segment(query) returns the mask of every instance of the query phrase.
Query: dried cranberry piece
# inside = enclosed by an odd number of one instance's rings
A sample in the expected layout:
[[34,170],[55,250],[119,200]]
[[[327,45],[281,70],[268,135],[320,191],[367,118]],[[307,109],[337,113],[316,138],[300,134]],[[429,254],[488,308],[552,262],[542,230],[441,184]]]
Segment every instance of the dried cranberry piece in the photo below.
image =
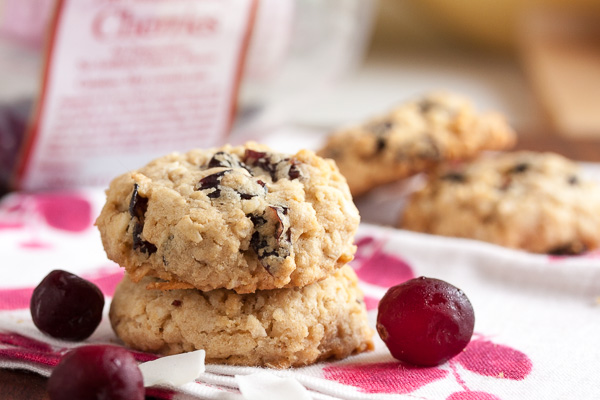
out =
[[526,172],[530,167],[531,166],[527,163],[523,162],[524,163],[520,163],[511,168],[508,172],[511,174],[518,174]]
[[133,229],[133,249],[149,255],[154,253],[157,251],[157,247],[153,244],[145,240],[143,240],[141,236],[143,231],[143,224],[139,222],[135,222]]
[[438,107],[439,105],[438,103],[430,99],[426,98],[418,102],[418,106],[420,111],[423,113],[427,113],[434,109]]
[[562,246],[557,247],[548,251],[548,254],[558,256],[566,256],[579,255],[584,253],[588,250],[586,245],[580,242],[572,242],[574,243],[569,243]]
[[143,226],[144,228],[145,215],[148,205],[148,199],[141,196],[138,191],[139,187],[138,183],[134,183],[134,187],[129,206],[129,213],[132,219],[136,219],[134,225],[132,234],[133,238],[133,249],[149,255],[154,253],[157,251],[157,247],[153,244],[143,239],[142,238]]
[[301,176],[301,172],[296,163],[292,163],[288,172],[289,179],[292,180],[297,179]]
[[[287,175],[290,180],[298,179],[302,176],[302,172],[298,167],[299,162],[293,159],[285,158],[277,162],[273,162],[271,157],[268,153],[247,149],[244,156],[244,162],[253,167],[259,167],[269,174],[273,182],[276,182]],[[289,168],[285,169],[288,164]]]
[[288,209],[287,207],[271,206],[268,207],[272,210],[275,211],[276,223],[275,236],[276,240],[279,240],[285,229],[284,218],[285,215],[287,215]]
[[122,347],[103,345],[91,345],[76,348],[65,354],[50,376],[47,388],[51,400],[97,400],[101,399],[122,400],[143,400],[145,394],[142,375],[135,359],[131,353]]
[[197,186],[197,190],[203,190],[207,189],[216,188],[220,184],[221,180],[225,174],[232,170],[228,169],[206,176],[200,180]]
[[379,136],[376,140],[376,146],[375,153],[379,153],[384,150],[387,145],[387,141],[385,137]]
[[474,326],[474,312],[470,301],[461,290],[444,281],[431,278],[419,277],[390,288],[381,300],[378,307],[377,330],[393,356],[400,361],[419,366],[434,366],[444,362],[461,352],[470,341]]
[[255,229],[250,241],[250,246],[255,252],[262,266],[271,274],[276,266],[291,254],[291,230],[289,229],[288,212],[288,208],[284,206],[268,206],[263,215],[249,215]]
[[143,218],[147,208],[148,199],[140,196],[138,192],[140,186],[135,182],[129,206],[129,213],[132,218],[136,217],[141,220],[145,219]]
[[231,169],[227,169],[207,176],[201,179],[196,186],[196,190],[201,190],[216,189],[206,195],[211,199],[220,197],[221,191],[219,186],[224,175],[232,171]]
[[244,158],[244,162],[254,165],[258,164],[260,160],[265,159],[266,159],[267,154],[266,152],[262,152],[249,149],[246,149],[245,152]]
[[244,157],[244,162],[251,166],[260,168],[268,172],[274,182],[277,180],[276,177],[277,164],[273,164],[270,157],[266,152],[262,152],[246,149]]
[[451,172],[446,174],[441,177],[442,180],[451,181],[449,182],[463,183],[467,180],[465,175],[459,172]]
[[366,127],[368,131],[372,132],[375,136],[376,143],[375,154],[380,153],[387,145],[387,140],[386,136],[389,131],[393,128],[394,124],[392,121],[386,120],[370,124]]
[[569,177],[568,180],[567,180],[570,185],[578,185],[579,183],[579,178],[575,175],[573,175]]
[[263,216],[259,215],[251,214],[247,214],[249,215],[246,215],[252,222],[255,228],[265,224],[267,221]]
[[238,165],[237,161],[229,154],[221,151],[214,154],[209,162],[207,167],[210,168],[222,167],[231,168],[237,167]]
[[96,285],[68,272],[61,270],[54,270],[48,274],[34,290],[30,302],[30,310],[34,324],[41,331],[53,337],[66,340],[79,341],[88,338],[95,330],[101,321],[104,304],[104,296]]

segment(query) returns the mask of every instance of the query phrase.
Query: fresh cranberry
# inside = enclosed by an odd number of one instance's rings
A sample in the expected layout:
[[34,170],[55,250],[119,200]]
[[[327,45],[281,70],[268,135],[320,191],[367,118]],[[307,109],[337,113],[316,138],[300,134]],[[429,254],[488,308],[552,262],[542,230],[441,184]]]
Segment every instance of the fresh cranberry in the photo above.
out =
[[50,376],[47,388],[51,400],[98,400],[102,399],[121,400],[144,400],[143,378],[137,363],[131,353],[122,347],[103,345],[90,345],[76,348],[68,352],[61,360]]
[[432,366],[441,364],[461,352],[470,341],[474,326],[474,312],[470,301],[461,290],[442,280],[424,277],[419,277],[390,288],[379,303],[377,321],[377,331],[394,357],[400,361],[419,366]]
[[79,341],[88,338],[96,329],[101,321],[104,304],[104,296],[96,285],[68,272],[60,270],[54,270],[48,274],[34,290],[30,302],[30,310],[34,324],[43,332],[53,337],[65,340]]

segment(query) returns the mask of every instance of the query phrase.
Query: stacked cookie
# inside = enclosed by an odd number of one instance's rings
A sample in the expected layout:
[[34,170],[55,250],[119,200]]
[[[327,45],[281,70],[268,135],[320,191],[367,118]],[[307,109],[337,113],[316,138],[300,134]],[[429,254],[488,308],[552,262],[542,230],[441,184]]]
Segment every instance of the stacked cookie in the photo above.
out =
[[339,358],[372,348],[372,332],[367,323],[366,312],[355,274],[347,264],[354,256],[353,238],[360,219],[346,183],[333,162],[324,160],[308,150],[290,156],[277,153],[263,146],[250,143],[244,146],[192,151],[186,154],[172,154],[156,160],[141,169],[115,178],[107,192],[107,201],[97,222],[107,256],[126,269],[126,277],[116,290],[111,306],[110,317],[115,332],[127,345],[141,350],[168,354],[205,349],[207,362],[246,365],[284,367],[304,365],[330,357]]

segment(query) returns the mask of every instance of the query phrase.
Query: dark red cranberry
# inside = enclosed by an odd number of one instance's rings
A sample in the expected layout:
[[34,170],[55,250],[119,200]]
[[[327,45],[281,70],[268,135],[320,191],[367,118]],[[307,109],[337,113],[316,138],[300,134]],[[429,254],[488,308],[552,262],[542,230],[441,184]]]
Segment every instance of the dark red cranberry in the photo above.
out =
[[441,364],[461,352],[470,341],[474,326],[474,312],[470,301],[461,290],[444,281],[431,278],[419,277],[390,288],[379,303],[377,321],[377,330],[393,356],[400,361],[419,366],[432,366]]
[[30,302],[30,310],[34,324],[43,332],[53,337],[65,340],[79,341],[88,338],[95,330],[101,321],[104,304],[104,296],[96,285],[68,272],[60,270],[54,270],[48,274],[34,290]]
[[98,400],[102,399],[121,400],[144,400],[144,391],[142,374],[133,356],[125,349],[121,347],[104,345],[93,345],[75,348],[67,353],[61,360],[50,376],[47,388],[51,400]]
[[441,177],[442,180],[458,183],[462,183],[466,182],[466,176],[463,174],[459,172],[449,172]]
[[527,163],[523,162],[516,165],[508,171],[510,172],[508,173],[516,174],[520,174],[525,172],[530,169],[530,165]]

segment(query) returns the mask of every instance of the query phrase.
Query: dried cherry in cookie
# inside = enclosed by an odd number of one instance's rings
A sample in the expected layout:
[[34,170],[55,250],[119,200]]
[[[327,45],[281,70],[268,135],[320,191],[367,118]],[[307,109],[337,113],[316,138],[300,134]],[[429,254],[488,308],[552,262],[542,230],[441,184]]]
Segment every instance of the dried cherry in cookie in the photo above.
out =
[[257,255],[263,267],[271,274],[286,257],[290,256],[291,252],[291,232],[289,226],[288,208],[284,206],[268,206],[263,215],[252,215],[249,217],[254,224],[255,230],[250,241],[250,245]]
[[441,179],[446,181],[458,183],[463,183],[467,181],[466,177],[463,173],[457,172],[451,172],[442,176]]
[[210,192],[206,195],[210,198],[216,198],[220,197],[221,191],[219,187],[222,179],[225,174],[231,172],[231,170],[225,170],[209,175],[201,179],[196,186],[195,190],[206,190],[215,189]]
[[509,170],[509,173],[514,174],[520,174],[525,172],[529,170],[531,166],[530,165],[530,164],[523,162],[521,162],[516,165]]
[[240,162],[231,155],[222,151],[219,151],[213,156],[208,163],[207,168],[213,168],[220,167],[231,168],[240,166]]
[[134,186],[128,209],[131,217],[134,222],[132,233],[133,239],[133,249],[149,255],[154,253],[157,251],[157,247],[153,244],[143,239],[142,240],[142,235],[145,219],[145,215],[148,205],[148,199],[139,195],[138,191],[139,187],[137,183]]
[[298,167],[297,162],[293,162],[292,160],[288,173],[288,176],[290,180],[292,180],[300,178],[302,174],[301,175],[301,171]]

